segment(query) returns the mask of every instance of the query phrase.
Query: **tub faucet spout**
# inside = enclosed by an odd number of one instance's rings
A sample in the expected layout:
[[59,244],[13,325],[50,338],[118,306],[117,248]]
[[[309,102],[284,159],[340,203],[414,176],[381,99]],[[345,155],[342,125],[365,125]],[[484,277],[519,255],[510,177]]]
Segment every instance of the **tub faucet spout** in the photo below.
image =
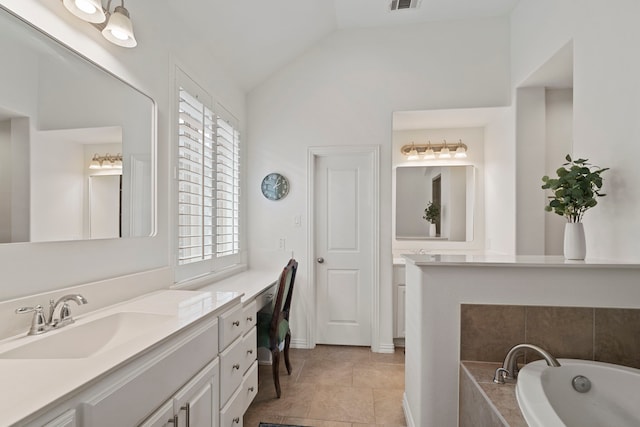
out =
[[496,370],[493,381],[496,383],[503,384],[506,379],[516,379],[518,374],[517,363],[517,358],[527,350],[532,350],[543,358],[546,362],[548,366],[555,367],[561,366],[557,359],[545,350],[535,345],[529,344],[518,344],[510,349],[506,356],[502,367]]

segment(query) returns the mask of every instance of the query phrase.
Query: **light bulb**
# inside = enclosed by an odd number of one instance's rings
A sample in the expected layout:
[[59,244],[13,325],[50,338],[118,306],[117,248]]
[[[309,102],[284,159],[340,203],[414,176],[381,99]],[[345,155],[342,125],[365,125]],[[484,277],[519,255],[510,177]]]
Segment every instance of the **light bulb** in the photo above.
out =
[[88,14],[93,14],[95,13],[97,9],[94,4],[86,0],[75,0],[76,7],[82,11]]

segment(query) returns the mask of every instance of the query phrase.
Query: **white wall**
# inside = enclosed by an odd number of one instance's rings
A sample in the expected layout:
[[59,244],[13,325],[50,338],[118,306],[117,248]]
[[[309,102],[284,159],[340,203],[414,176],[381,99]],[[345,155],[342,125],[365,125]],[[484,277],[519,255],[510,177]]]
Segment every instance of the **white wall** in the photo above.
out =
[[[607,2],[596,0],[521,0],[513,12],[511,21],[512,43],[512,83],[518,85],[572,38],[574,51],[573,118],[573,156],[589,158],[592,163],[612,169],[604,174],[606,197],[599,200],[599,205],[587,213],[584,220],[587,239],[587,257],[633,261],[640,261],[640,223],[636,220],[640,214],[640,194],[634,186],[640,179],[640,168],[635,164],[640,155],[640,127],[637,117],[640,106],[640,56],[636,54],[640,31],[637,20],[640,15],[640,2],[628,0],[614,0]],[[542,176],[544,170],[539,170],[537,175]]]
[[[308,222],[306,185],[308,147],[339,145],[377,145],[381,147],[380,229],[381,267],[380,345],[388,346],[392,344],[391,293],[391,238],[392,234],[391,211],[391,119],[393,111],[506,105],[509,101],[509,43],[507,17],[470,21],[433,23],[392,28],[337,31],[312,47],[251,92],[248,97],[249,129],[247,192],[249,209],[250,261],[252,266],[283,264],[292,250],[300,262],[292,320],[294,345],[307,345],[308,329],[305,307],[315,303],[309,280],[315,266],[307,250]],[[271,171],[281,172],[291,180],[291,191],[285,199],[276,203],[265,200],[259,190],[261,179]],[[287,236],[287,253],[276,252],[276,242],[280,236]],[[293,219],[295,215],[302,215],[302,227],[296,228]]]
[[[3,284],[0,290],[0,300],[46,291],[171,265],[171,205],[169,156],[172,131],[173,79],[175,64],[178,64],[212,94],[244,124],[245,120],[244,94],[231,77],[227,76],[191,29],[190,25],[181,23],[167,6],[168,0],[155,1],[152,7],[146,2],[127,3],[135,28],[138,46],[130,50],[111,45],[92,26],[77,19],[66,11],[61,2],[43,2],[36,0],[0,0],[2,4],[119,76],[152,97],[156,101],[158,110],[158,153],[157,210],[158,234],[149,238],[117,239],[38,244],[32,243],[0,245],[0,269],[3,273]],[[170,286],[167,282],[157,284],[158,288]]]
[[489,122],[485,128],[485,153],[484,157],[485,179],[485,210],[486,220],[485,224],[486,244],[486,249],[491,252],[507,254],[515,254],[515,217],[514,213],[516,209],[515,188],[515,108],[510,107],[496,110],[493,120]]
[[[547,89],[545,94],[546,124],[545,174],[549,176],[556,176],[555,172],[565,161],[565,156],[572,152],[573,126],[573,89]],[[567,220],[558,215],[547,213],[545,217],[545,255],[563,255],[564,229]]]

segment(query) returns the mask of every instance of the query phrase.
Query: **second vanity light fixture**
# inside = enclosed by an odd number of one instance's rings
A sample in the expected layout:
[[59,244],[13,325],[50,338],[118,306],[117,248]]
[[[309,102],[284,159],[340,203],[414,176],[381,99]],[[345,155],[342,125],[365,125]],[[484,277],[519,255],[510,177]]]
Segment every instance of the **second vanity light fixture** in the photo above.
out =
[[467,157],[467,150],[468,148],[460,139],[458,143],[450,145],[444,139],[442,143],[431,143],[430,141],[426,144],[412,144],[402,146],[401,151],[404,156],[409,160],[417,160],[422,159],[427,160],[436,159],[465,158]]
[[103,36],[110,42],[122,47],[131,48],[135,47],[137,43],[133,32],[133,28],[128,11],[124,6],[124,0],[121,0],[121,5],[115,7],[111,13],[111,0],[109,0],[105,9],[102,5],[102,0],[63,0],[63,4],[67,10],[79,18],[92,24],[101,31]]
[[107,153],[103,156],[101,156],[96,153],[93,158],[89,165],[89,169],[122,169],[123,165],[122,160],[122,154],[111,155]]

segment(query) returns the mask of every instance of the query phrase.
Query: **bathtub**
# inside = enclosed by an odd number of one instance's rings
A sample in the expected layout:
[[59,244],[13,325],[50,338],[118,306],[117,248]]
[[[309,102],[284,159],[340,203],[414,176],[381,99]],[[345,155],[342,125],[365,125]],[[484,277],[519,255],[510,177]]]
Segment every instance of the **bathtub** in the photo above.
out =
[[[516,388],[516,397],[524,417],[530,427],[636,427],[640,426],[640,370],[606,363],[572,359],[559,359],[560,367],[550,367],[542,360],[527,364],[519,372]],[[572,381],[578,376],[586,377],[588,381],[581,378],[576,379],[576,387],[584,392],[577,392]]]

